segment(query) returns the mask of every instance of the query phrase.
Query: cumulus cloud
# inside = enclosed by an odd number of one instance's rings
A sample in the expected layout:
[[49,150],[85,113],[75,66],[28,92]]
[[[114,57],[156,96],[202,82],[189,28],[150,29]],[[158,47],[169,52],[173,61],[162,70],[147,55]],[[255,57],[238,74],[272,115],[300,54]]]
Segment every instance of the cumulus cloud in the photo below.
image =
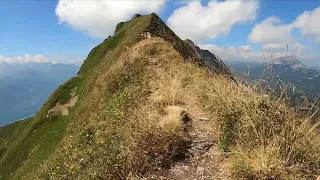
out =
[[245,45],[247,46],[243,46],[239,47],[245,52],[247,52],[251,51],[251,46]]
[[[263,62],[267,61],[286,55],[291,55],[300,56],[301,54],[300,49],[298,49],[303,47],[303,46],[297,43],[295,48],[289,49],[288,53],[281,48],[278,48],[277,45],[275,47],[269,46],[271,47],[266,47],[259,51],[253,51],[251,47],[247,45],[238,47],[233,46],[227,47],[220,47],[215,45],[209,44],[199,44],[198,46],[203,49],[204,49],[208,50],[217,55],[223,60],[225,61],[229,60],[242,61],[248,61]],[[286,47],[283,48],[286,49]]]
[[294,43],[295,41],[291,34],[292,28],[291,24],[287,25],[284,25],[280,24],[280,19],[274,16],[273,16],[264,20],[260,23],[255,25],[252,31],[249,35],[249,40],[254,43],[271,44],[283,44]]
[[252,55],[251,46],[245,45],[247,46],[234,47],[236,46],[224,47],[220,47],[215,45],[209,44],[200,44],[198,45],[201,49],[205,49],[208,50],[213,53],[219,56],[222,60],[226,61],[227,60],[245,60],[249,59]]
[[[320,38],[320,26],[313,20],[317,16],[318,10],[316,9],[311,12],[304,12],[291,23],[287,24],[281,24],[280,19],[274,16],[267,18],[261,22],[255,25],[250,34],[249,33],[249,38],[250,42],[257,44],[261,44],[262,46],[261,52],[265,54],[286,54],[287,52],[292,55],[301,56],[307,48],[303,45],[297,42],[292,35],[292,31],[297,28],[301,29],[302,34],[309,35],[313,35]],[[319,32],[319,34],[316,33]]]
[[293,23],[293,26],[300,29],[302,34],[308,36],[314,36],[317,41],[320,42],[320,25],[319,21],[320,17],[320,6],[312,11],[306,11],[301,14]]
[[43,63],[60,64],[67,64],[80,65],[83,63],[84,59],[85,58],[74,57],[67,59],[53,59],[41,54],[34,55],[30,55],[26,53],[24,56],[18,56],[8,57],[0,55],[0,64],[3,63],[9,63],[11,64],[16,63],[20,64],[33,63]]
[[202,49],[208,50],[215,53],[216,54],[221,55],[223,52],[224,54],[225,48],[221,47],[211,44],[199,44],[198,46]]
[[131,0],[85,0],[87,1],[79,0],[59,0],[58,4],[56,8],[56,14],[59,18],[59,22],[62,24],[64,23],[70,26],[76,30],[87,32],[91,36],[101,38],[107,37],[108,35],[112,35],[114,30],[117,23],[127,20],[136,13],[145,13],[158,12],[165,4],[166,0],[147,1]]
[[186,39],[190,39],[196,42],[201,42],[208,39],[213,39],[220,35],[224,35],[229,33],[233,25],[240,23],[244,23],[250,21],[255,20],[259,6],[259,2],[256,0],[231,0],[225,1],[211,0],[207,6],[203,6],[200,1],[192,1],[178,9],[176,9],[172,15],[168,19],[168,24],[181,38]]
[[297,55],[299,55],[305,51],[306,47],[299,43],[287,44],[274,44],[270,43],[272,44],[264,44],[262,48],[264,51],[271,52],[282,52],[284,53],[288,51],[288,52],[293,53]]
[[235,61],[250,62],[265,63],[277,58],[285,56],[289,56],[293,55],[295,56],[305,64],[309,66],[318,66],[320,67],[319,57],[304,53],[299,53],[299,48],[297,48],[303,45],[296,45],[296,48],[291,48],[291,50],[289,46],[289,50],[288,53],[287,53],[280,48],[277,51],[277,48],[273,49],[272,50],[268,49],[257,51],[253,51],[251,47],[249,46],[243,46],[237,47],[233,46],[229,47],[220,47],[215,45],[209,44],[200,44],[199,47],[203,49],[206,49],[213,53],[217,55],[224,61]]
[[266,52],[287,52],[288,47],[289,52],[296,55],[300,55],[306,50],[305,46],[297,42],[292,35],[292,30],[296,29],[300,30],[302,35],[306,36],[313,37],[320,43],[320,23],[317,22],[320,18],[320,6],[312,11],[305,11],[295,19],[292,23],[286,24],[281,24],[280,19],[274,16],[267,18],[260,23],[256,24],[249,35],[249,40],[254,43],[258,44],[262,44],[262,50]]
[[64,63],[68,64],[81,65],[84,61],[84,59],[82,58],[73,58],[68,60]]
[[1,56],[0,54],[0,63],[28,63],[32,62],[41,63],[50,63],[49,58],[41,54],[35,55],[33,56],[26,53],[24,56],[9,57]]

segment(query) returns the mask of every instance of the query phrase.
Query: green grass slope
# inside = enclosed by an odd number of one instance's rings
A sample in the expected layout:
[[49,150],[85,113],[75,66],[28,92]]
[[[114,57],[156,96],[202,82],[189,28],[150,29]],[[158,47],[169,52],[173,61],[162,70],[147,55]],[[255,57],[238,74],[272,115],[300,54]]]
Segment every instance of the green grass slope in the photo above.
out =
[[2,127],[0,127],[0,153],[1,151],[0,156],[4,153],[7,148],[11,145],[12,141],[14,141],[19,135],[23,130],[26,125],[30,122],[32,118],[28,118],[28,119],[23,120],[12,123]]
[[3,153],[0,160],[0,175],[1,179],[24,179],[26,172],[31,172],[35,169],[39,167],[44,160],[53,152],[57,144],[62,138],[64,134],[66,128],[71,116],[65,117],[64,116],[48,117],[46,115],[48,111],[57,101],[64,102],[69,98],[66,94],[70,93],[68,87],[71,86],[76,82],[77,78],[76,78],[69,81],[65,84],[59,87],[53,94],[48,101],[42,108],[35,117],[26,121],[21,121],[19,125],[22,128],[19,130],[19,134],[11,138],[11,144],[6,149]]
[[[64,136],[67,127],[70,120],[74,119],[77,111],[84,98],[93,90],[93,82],[102,71],[111,67],[118,58],[126,46],[130,46],[142,39],[141,35],[150,23],[152,16],[144,16],[138,19],[134,19],[123,24],[121,28],[117,30],[114,36],[107,39],[90,52],[87,59],[82,66],[77,76],[59,87],[50,97],[49,99],[33,119],[29,120],[29,123],[25,124],[18,136],[14,136],[10,135],[12,143],[5,151],[2,151],[0,162],[0,178],[3,179],[28,179],[30,175],[33,175],[34,171],[41,167],[41,164],[54,152],[57,145]],[[71,109],[71,113],[67,116],[58,115],[53,117],[51,116],[47,117],[49,110],[54,107],[56,103],[65,104],[71,99],[71,92],[76,86],[76,93],[79,97],[78,103]],[[11,125],[4,127],[5,131],[11,131]],[[6,135],[4,135],[5,141],[8,140]]]

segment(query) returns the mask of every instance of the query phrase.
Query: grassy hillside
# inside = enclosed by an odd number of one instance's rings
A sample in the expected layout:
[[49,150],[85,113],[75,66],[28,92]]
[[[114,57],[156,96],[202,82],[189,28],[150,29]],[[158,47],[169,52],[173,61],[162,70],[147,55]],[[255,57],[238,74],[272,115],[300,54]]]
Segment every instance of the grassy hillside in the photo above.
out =
[[[92,89],[94,81],[103,69],[109,69],[119,56],[121,51],[125,50],[125,45],[129,46],[142,39],[141,34],[150,23],[151,16],[146,16],[141,18],[127,22],[116,33],[113,37],[107,39],[89,53],[88,57],[79,71],[78,76],[70,80],[61,86],[51,95],[49,99],[33,119],[24,128],[18,137],[14,139],[14,141],[11,146],[4,151],[0,161],[0,177],[3,179],[7,179],[11,178],[16,179],[28,179],[43,163],[54,151],[58,143],[65,135],[65,131],[70,120],[75,118],[79,103],[82,104],[82,99],[86,97],[94,89]],[[79,102],[71,110],[68,116],[56,115],[58,116],[48,116],[49,112],[57,103],[64,104],[68,102],[71,98],[71,93],[76,86],[76,94],[79,98]]]
[[[91,51],[76,77],[70,80],[56,90],[35,117],[31,119],[12,143],[2,154],[0,162],[0,174],[2,179],[139,179],[148,178],[159,179],[163,177],[170,179],[294,179],[313,178],[320,173],[320,140],[317,128],[318,124],[312,125],[307,117],[300,116],[290,108],[281,99],[273,100],[268,96],[242,84],[238,85],[223,75],[214,75],[198,61],[191,48],[182,43],[178,37],[158,20],[154,23],[155,15],[139,17],[118,26],[114,36],[107,39]],[[141,33],[151,29],[158,29],[155,34],[161,37],[144,38]],[[76,106],[67,106],[76,99]],[[191,50],[182,54],[180,50]],[[63,115],[61,108],[68,113]],[[160,28],[155,28],[156,23]]]
[[32,118],[28,118],[28,119],[17,121],[11,124],[9,124],[3,127],[0,127],[0,157],[4,152],[11,144],[20,134],[23,130],[26,125],[32,120]]

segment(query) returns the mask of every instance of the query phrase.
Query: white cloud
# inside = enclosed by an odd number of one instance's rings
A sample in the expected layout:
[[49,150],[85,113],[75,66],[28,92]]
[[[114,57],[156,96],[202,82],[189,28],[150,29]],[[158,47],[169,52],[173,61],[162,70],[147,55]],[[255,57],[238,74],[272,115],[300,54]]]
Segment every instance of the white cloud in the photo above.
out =
[[35,55],[33,56],[26,53],[24,56],[7,57],[3,56],[0,55],[0,63],[28,63],[32,62],[41,63],[50,63],[49,58],[41,54]]
[[293,23],[293,26],[297,28],[300,28],[302,34],[306,36],[314,36],[317,41],[320,42],[320,25],[319,21],[320,17],[320,6],[312,11],[306,11],[301,14]]
[[49,58],[41,54],[40,54],[33,56],[33,57],[27,54],[25,54],[25,63],[32,62],[42,63],[46,63],[49,62]]
[[0,64],[3,63],[9,63],[11,64],[16,63],[20,64],[35,63],[43,63],[62,64],[66,64],[81,65],[83,62],[85,58],[73,57],[69,59],[53,59],[41,54],[34,55],[30,55],[26,53],[24,56],[18,56],[8,57],[0,55]]
[[70,64],[81,65],[84,61],[84,59],[82,58],[73,58],[71,59],[66,61],[66,64]]
[[286,47],[288,47],[283,44],[276,44],[270,43],[272,44],[264,44],[262,48],[263,50],[270,51],[277,51],[281,49],[282,50],[286,50]]
[[295,48],[289,49],[289,50],[288,54],[276,45],[274,47],[270,45],[269,47],[265,47],[265,48],[259,51],[253,51],[251,47],[247,45],[238,47],[233,46],[227,47],[220,47],[215,45],[209,44],[201,44],[197,46],[201,47],[200,48],[208,50],[217,55],[224,61],[232,60],[241,61],[248,61],[263,62],[272,60],[281,56],[288,55],[294,55],[299,57],[301,54],[301,48],[305,48],[303,46],[299,44],[295,44]]
[[272,44],[264,44],[262,48],[264,51],[271,52],[281,52],[286,53],[287,51],[294,54],[299,55],[306,49],[306,47],[299,43],[287,44],[274,44],[270,43]]
[[221,47],[211,44],[201,44],[197,45],[202,49],[205,49],[215,53],[216,54],[220,55],[220,54],[224,53],[225,49],[226,48]]
[[117,23],[127,20],[136,13],[145,13],[158,12],[165,4],[166,0],[145,1],[133,0],[85,0],[87,1],[79,0],[59,0],[58,4],[56,8],[56,14],[59,18],[59,23],[65,23],[69,25],[76,30],[87,32],[91,36],[100,38],[104,38],[108,36],[108,35],[112,35],[114,30]]
[[245,52],[247,52],[251,51],[251,46],[245,45],[247,46],[243,46],[239,47]]
[[296,55],[302,55],[307,48],[303,45],[297,42],[292,35],[292,31],[295,29],[299,29],[302,35],[306,36],[313,37],[320,43],[320,23],[317,22],[320,18],[320,7],[310,11],[306,11],[297,17],[292,23],[286,24],[281,24],[280,19],[274,16],[267,18],[258,24],[256,24],[249,35],[249,40],[254,43],[258,44],[262,44],[262,51],[271,53],[278,52],[286,53],[288,48],[288,53]]
[[257,12],[259,8],[259,1],[255,0],[231,0],[223,1],[211,0],[207,6],[203,6],[200,1],[190,1],[187,5],[175,10],[173,14],[168,18],[168,24],[181,38],[186,39],[190,39],[196,42],[201,42],[208,39],[213,39],[220,35],[224,35],[229,33],[233,25],[240,23],[244,23],[253,20],[255,20]]
[[[197,45],[202,49],[204,49],[208,50],[213,53],[219,56],[223,61],[230,60],[247,60],[253,55],[251,50],[251,46],[246,45],[246,46],[237,47],[233,46],[227,47],[220,47],[215,45],[209,44],[201,44]],[[256,57],[256,54],[255,55]]]
[[291,34],[292,28],[293,27],[289,24],[290,25],[284,25],[280,24],[280,19],[274,16],[273,16],[266,19],[260,23],[255,25],[252,31],[249,35],[249,40],[254,43],[269,44],[283,44],[294,43],[295,41]]
[[[303,28],[304,24],[308,24],[307,21],[313,21],[310,20],[313,13],[305,12],[297,18],[294,22],[287,24],[281,24],[280,19],[274,16],[267,18],[260,23],[256,24],[249,35],[249,40],[254,43],[258,44],[262,44],[261,52],[264,54],[278,54],[285,55],[288,50],[288,54],[299,56],[303,55],[303,53],[307,48],[303,45],[297,42],[292,35],[292,31],[296,28]],[[314,30],[310,33],[312,31],[304,32],[310,35],[315,32]],[[305,30],[301,29],[302,33]],[[315,24],[310,26],[316,26]],[[316,29],[318,28],[313,28]]]

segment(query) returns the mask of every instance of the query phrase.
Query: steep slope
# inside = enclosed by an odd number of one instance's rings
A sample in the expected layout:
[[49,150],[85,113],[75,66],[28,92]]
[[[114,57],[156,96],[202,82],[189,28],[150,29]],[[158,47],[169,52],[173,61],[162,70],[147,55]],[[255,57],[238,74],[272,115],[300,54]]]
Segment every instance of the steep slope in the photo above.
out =
[[28,124],[32,118],[31,118],[21,121],[17,121],[13,123],[3,127],[0,127],[0,156],[5,151],[6,147],[10,145],[12,142],[13,141],[19,136],[21,132],[24,128],[24,126]]
[[[97,94],[101,100],[103,97],[107,97],[108,91],[100,91],[100,85],[104,87],[109,86],[109,94],[115,93],[122,80],[122,76],[118,75],[96,85],[96,81],[107,75],[106,70],[117,69],[114,67],[119,58],[123,51],[129,48],[139,41],[147,38],[143,35],[147,32],[152,34],[152,36],[159,36],[164,38],[174,45],[174,48],[182,52],[183,56],[190,61],[195,62],[200,65],[204,64],[192,49],[176,36],[161,20],[157,15],[153,14],[138,18],[125,23],[121,23],[122,27],[118,29],[113,37],[110,37],[90,52],[87,59],[79,71],[78,76],[72,79],[57,89],[35,117],[25,128],[21,134],[7,149],[3,154],[1,161],[1,176],[5,179],[12,175],[15,178],[21,178],[25,176],[34,175],[31,170],[38,169],[43,162],[54,150],[57,144],[63,136],[68,123],[72,119],[82,119],[78,117],[85,114],[89,111],[81,109],[84,104],[92,104],[87,102],[88,100],[92,101],[97,99],[90,97]],[[67,116],[62,116],[62,112],[71,106],[60,107],[70,102],[76,97],[79,101]],[[100,102],[85,109],[98,111],[94,108],[102,102]],[[76,124],[85,124],[86,121],[81,121]],[[113,78],[119,78],[119,82],[112,82],[117,80]],[[112,103],[112,106],[116,106],[118,103]],[[123,104],[118,104],[123,108]],[[84,131],[87,128],[82,127]],[[113,107],[117,109],[121,107]]]
[[[130,21],[118,24],[114,36],[108,38],[89,53],[77,76],[58,88],[36,116],[32,119],[19,136],[2,154],[0,164],[0,174],[3,179],[177,179],[222,179],[247,178],[255,179],[264,178],[274,178],[279,179],[301,177],[311,177],[320,172],[320,148],[319,137],[314,128],[295,113],[279,101],[273,101],[247,87],[233,83],[228,69],[224,69],[221,61],[213,55],[207,55],[207,52],[198,51],[175,35],[155,14],[145,16],[136,16]],[[209,64],[209,56],[216,62]]]

